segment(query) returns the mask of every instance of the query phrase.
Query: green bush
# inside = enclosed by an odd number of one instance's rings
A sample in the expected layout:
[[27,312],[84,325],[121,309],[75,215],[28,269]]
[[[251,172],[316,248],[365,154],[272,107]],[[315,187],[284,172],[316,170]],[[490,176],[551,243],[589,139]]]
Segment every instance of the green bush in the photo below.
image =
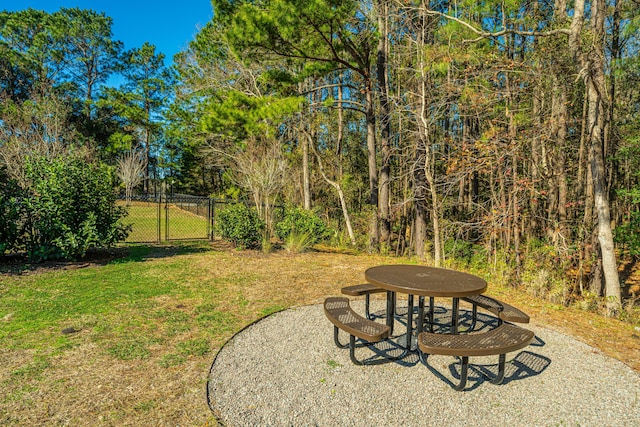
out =
[[126,214],[125,209],[116,206],[115,178],[111,169],[105,165],[93,165],[78,157],[61,157],[52,159],[42,157],[28,160],[25,166],[26,175],[30,182],[28,194],[24,201],[25,217],[25,231],[22,237],[23,245],[30,260],[39,261],[50,259],[75,259],[83,257],[88,249],[108,247],[126,238],[130,228],[122,225],[120,221]]
[[253,208],[248,207],[242,203],[235,203],[228,205],[220,211],[217,218],[216,227],[222,238],[231,242],[238,247],[249,248],[254,248],[259,247],[262,240],[265,224],[259,217],[257,211]]
[[0,169],[0,255],[17,248],[20,236],[21,212],[21,202],[24,198],[24,193],[15,180],[10,179],[4,169]]
[[[626,213],[624,220],[614,231],[614,238],[616,243],[628,251],[631,256],[640,257],[640,212],[635,210],[631,210]],[[629,191],[619,191],[618,196],[623,199],[632,206],[638,206],[640,203],[640,189],[633,189]]]
[[327,235],[327,228],[323,221],[313,212],[297,207],[286,207],[284,212],[283,219],[275,225],[275,229],[277,236],[282,240],[286,242],[292,240],[299,240],[303,238],[309,246],[324,240]]
[[456,261],[460,262],[464,262],[465,264],[469,264],[474,256],[478,247],[478,245],[468,241],[450,239],[445,241],[444,246],[444,250],[447,257],[456,259]]

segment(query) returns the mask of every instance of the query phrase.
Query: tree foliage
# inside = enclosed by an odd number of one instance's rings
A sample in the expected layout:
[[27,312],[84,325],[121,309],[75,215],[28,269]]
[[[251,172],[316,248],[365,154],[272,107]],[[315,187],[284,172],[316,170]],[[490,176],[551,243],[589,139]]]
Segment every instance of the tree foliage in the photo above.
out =
[[[553,253],[567,271],[581,271],[574,277],[553,265],[549,270],[567,282],[563,292],[553,294],[565,304],[592,294],[616,299],[615,253],[633,254],[638,231],[636,194],[640,186],[637,155],[640,116],[638,74],[640,36],[637,0],[552,2],[510,0],[473,2],[289,0],[213,0],[214,17],[175,59],[175,74],[167,74],[160,55],[150,44],[125,51],[112,37],[107,16],[72,9],[53,14],[33,10],[0,14],[0,155],[9,177],[21,184],[27,181],[22,164],[33,153],[55,156],[90,148],[102,159],[113,162],[122,152],[139,147],[145,150],[149,168],[146,189],[151,192],[151,180],[170,176],[181,190],[253,200],[265,221],[270,222],[269,208],[277,201],[317,211],[325,223],[341,233],[348,224],[350,241],[369,242],[369,248],[444,262],[470,243],[483,248],[476,253],[503,260],[513,271],[514,283],[530,276],[531,252]],[[109,89],[103,86],[116,57],[126,85]],[[88,72],[93,57],[105,73]],[[614,248],[609,223],[616,227]],[[96,81],[98,93],[90,89],[89,81]]]
[[[298,114],[281,117],[275,129],[289,164],[288,171],[292,184],[281,189],[283,201],[307,205],[307,179],[313,204],[321,207],[326,218],[336,224],[341,212],[355,211],[355,225],[361,235],[373,233],[388,221],[392,233],[386,234],[384,247],[443,261],[460,241],[482,243],[484,255],[504,252],[517,277],[531,264],[523,263],[530,241],[543,242],[577,269],[609,251],[603,228],[608,210],[620,229],[617,235],[629,235],[634,227],[631,191],[638,187],[637,166],[628,147],[637,135],[637,85],[633,83],[638,59],[637,15],[630,1],[622,0],[603,10],[598,2],[459,2],[319,1],[303,2],[292,0],[214,1],[215,18],[190,47],[190,69],[197,80],[183,80],[185,93],[190,93],[210,112],[201,115],[200,137],[227,155],[234,155],[253,141],[245,111],[259,112],[261,102],[298,95],[305,99]],[[590,291],[603,296],[605,289],[592,280]],[[600,36],[601,9],[608,25]],[[373,213],[364,206],[377,198]],[[212,85],[203,85],[209,75],[216,77]],[[611,189],[609,206],[602,189]],[[602,165],[598,161],[598,145],[603,148]],[[341,189],[340,202],[330,185]],[[592,271],[611,267],[595,263]],[[597,228],[600,242],[591,240]],[[370,198],[363,190],[369,180]],[[212,47],[205,39],[220,41]]]

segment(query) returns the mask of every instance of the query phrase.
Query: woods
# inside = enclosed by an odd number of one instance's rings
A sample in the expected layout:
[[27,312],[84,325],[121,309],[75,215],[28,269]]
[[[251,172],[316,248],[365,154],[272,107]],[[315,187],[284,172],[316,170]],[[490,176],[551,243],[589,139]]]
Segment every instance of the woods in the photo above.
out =
[[625,282],[617,272],[623,260],[635,260],[640,252],[640,115],[639,43],[640,5],[637,0],[430,2],[419,0],[260,0],[248,1],[212,0],[214,17],[169,67],[151,44],[127,50],[111,33],[111,19],[95,11],[65,9],[53,14],[32,10],[0,13],[0,164],[16,181],[24,180],[24,157],[33,152],[53,157],[81,150],[94,160],[116,166],[134,154],[145,168],[138,192],[154,192],[172,178],[176,191],[253,201],[273,236],[272,205],[285,204],[316,211],[333,231],[332,243],[430,260],[437,266],[452,258],[504,269],[511,283],[534,282],[541,293],[564,305],[580,299],[604,301],[609,315],[620,312]]

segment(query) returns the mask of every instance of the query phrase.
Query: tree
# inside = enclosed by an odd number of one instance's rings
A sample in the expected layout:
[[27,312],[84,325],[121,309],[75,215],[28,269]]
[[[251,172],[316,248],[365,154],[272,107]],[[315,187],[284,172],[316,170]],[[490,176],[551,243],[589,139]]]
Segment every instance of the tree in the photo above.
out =
[[125,187],[125,196],[127,205],[130,203],[134,188],[142,182],[146,168],[146,163],[144,157],[134,150],[131,150],[118,159],[118,176],[124,185]]
[[64,59],[64,45],[62,37],[61,24],[57,17],[42,11],[28,9],[23,11],[13,12],[0,11],[0,44],[2,51],[2,73],[4,78],[0,82],[3,98],[18,102],[49,93],[59,80],[56,80],[66,65]]
[[[177,87],[175,117],[180,118],[171,138],[177,173],[239,184],[227,178],[244,155],[253,162],[277,143],[292,181],[276,191],[283,200],[314,208],[340,225],[351,218],[354,235],[368,233],[370,244],[395,243],[397,254],[412,249],[422,258],[431,247],[435,263],[459,254],[471,259],[470,246],[491,257],[495,266],[502,262],[512,268],[514,282],[531,280],[533,253],[546,259],[550,279],[544,285],[553,299],[567,304],[580,297],[590,298],[581,283],[587,271],[604,273],[593,276],[591,292],[607,297],[612,315],[616,309],[615,263],[609,231],[616,225],[635,227],[634,190],[639,187],[635,157],[640,112],[637,105],[638,23],[635,0],[612,0],[605,9],[601,0],[569,2],[434,2],[257,0],[253,1],[214,0],[216,15],[179,60],[182,86]],[[580,272],[575,284],[567,281],[569,267]],[[556,291],[555,282],[566,281],[562,291]]]
[[269,237],[273,232],[273,207],[286,180],[286,162],[282,155],[280,147],[276,141],[272,145],[252,144],[253,149],[239,153],[234,159],[237,166],[236,182],[250,193],[259,216],[265,223]]
[[[357,83],[364,99],[363,111],[365,116],[368,163],[370,204],[377,210],[379,205],[379,182],[377,161],[376,118],[374,96],[374,80],[372,72],[372,54],[377,38],[374,22],[371,18],[369,5],[353,1],[340,1],[267,0],[260,2],[216,2],[220,10],[229,14],[218,18],[227,24],[228,38],[234,50],[241,56],[256,60],[283,59],[302,62],[300,69],[314,71],[319,67],[329,70],[349,69],[361,79]],[[379,232],[376,213],[370,236],[370,244],[376,248],[379,243]],[[382,204],[389,204],[388,200],[383,200]]]
[[8,107],[14,105],[20,109],[23,102],[55,97],[65,104],[65,122],[77,132],[74,136],[76,144],[84,143],[83,139],[91,138],[103,145],[110,129],[92,113],[93,103],[100,89],[115,70],[118,54],[122,47],[122,43],[113,39],[111,30],[112,20],[101,13],[88,10],[63,8],[59,11],[51,14],[31,9],[18,12],[3,12],[0,16],[0,35],[2,55],[0,62],[0,97]]
[[76,120],[84,135],[95,137],[98,131],[93,111],[97,93],[102,85],[106,83],[111,75],[117,71],[119,57],[123,48],[123,43],[113,39],[112,26],[112,19],[103,13],[77,8],[63,8],[54,14],[60,22],[58,30],[62,41],[66,66],[61,76],[72,85],[71,92],[79,104]]
[[380,141],[382,157],[380,172],[380,201],[379,205],[380,227],[380,241],[388,246],[390,242],[391,229],[390,216],[390,186],[391,176],[391,115],[389,98],[388,73],[389,40],[390,36],[389,27],[389,6],[387,0],[377,0],[376,5],[378,17],[377,21],[379,33],[377,51],[376,71],[379,94],[380,110]]
[[[611,213],[606,185],[604,154],[604,133],[608,119],[605,98],[606,88],[604,31],[604,22],[606,18],[605,1],[595,0],[590,3],[590,26],[588,33],[592,41],[587,49],[583,44],[585,21],[585,0],[577,0],[574,5],[573,14],[568,28],[562,26],[544,31],[532,30],[522,30],[515,28],[504,28],[495,32],[483,30],[462,19],[436,10],[428,10],[430,14],[454,21],[482,38],[493,37],[501,37],[507,34],[519,34],[525,36],[549,37],[561,34],[567,36],[567,44],[575,60],[577,67],[577,73],[582,79],[586,93],[587,110],[584,124],[590,162],[591,174],[589,178],[593,188],[599,249],[600,267],[604,273],[605,291],[609,313],[614,314],[620,307],[620,287],[614,248],[613,235],[610,222]],[[560,21],[566,17],[564,13],[565,3],[561,1],[556,8]]]
[[31,155],[45,155],[56,156],[73,144],[74,131],[67,120],[72,111],[65,99],[56,88],[61,84],[56,78],[64,67],[64,50],[60,35],[60,24],[53,16],[41,11],[30,9],[19,12],[0,12],[0,76],[0,157],[10,176],[24,184],[24,158]]
[[146,169],[143,184],[143,190],[146,194],[150,189],[151,166],[155,163],[153,158],[154,148],[154,138],[158,137],[163,113],[168,105],[168,97],[171,92],[173,74],[164,64],[164,54],[156,52],[155,46],[145,42],[141,48],[135,48],[125,53],[120,71],[123,75],[125,80],[120,89],[107,88],[104,94],[102,104],[112,109],[119,117],[123,118],[130,134],[123,133],[115,137],[122,141],[126,147],[132,139],[136,142],[127,149],[133,149],[141,147],[145,156]]
[[199,146],[202,155],[217,159],[216,164],[231,170],[227,175],[233,178],[233,182],[245,189],[253,199],[261,219],[267,224],[267,231],[272,232],[272,207],[285,182],[286,162],[282,152],[284,133],[282,123],[299,110],[302,102],[302,98],[281,93],[275,84],[264,77],[270,70],[266,67],[254,64],[246,65],[233,54],[225,39],[221,38],[220,27],[211,22],[196,38],[186,53],[178,59],[178,69],[186,84],[178,95],[175,112],[186,117],[197,115],[197,129],[187,129],[186,133]]
[[585,48],[582,41],[585,16],[585,0],[576,0],[574,9],[574,13],[570,27],[569,46],[579,68],[586,89],[588,104],[586,127],[591,165],[591,178],[593,183],[596,213],[597,217],[597,233],[605,285],[605,293],[609,314],[614,315],[620,310],[621,294],[611,223],[611,213],[605,175],[604,146],[604,133],[608,120],[606,104],[605,47],[604,42],[605,0],[594,0],[591,4],[590,31],[593,41],[589,47]]

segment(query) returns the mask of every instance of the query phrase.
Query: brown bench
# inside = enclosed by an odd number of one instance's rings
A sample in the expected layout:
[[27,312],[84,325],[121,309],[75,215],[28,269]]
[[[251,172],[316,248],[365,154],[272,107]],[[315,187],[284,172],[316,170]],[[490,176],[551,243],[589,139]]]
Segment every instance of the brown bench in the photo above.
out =
[[497,316],[499,320],[499,325],[503,321],[517,323],[529,323],[530,319],[528,315],[515,307],[485,295],[476,295],[462,298],[462,300],[472,304],[472,323],[468,331],[472,331],[475,327],[477,319],[477,308],[480,307],[488,311]]
[[518,350],[529,345],[535,336],[533,332],[515,325],[507,323],[503,323],[496,328],[486,332],[458,335],[423,332],[418,335],[418,345],[422,362],[433,371],[428,364],[424,355],[447,355],[461,357],[461,367],[460,380],[457,385],[452,382],[454,389],[458,391],[463,390],[466,384],[468,371],[469,357],[480,356],[499,355],[498,372],[495,377],[488,380],[495,384],[500,384],[504,377],[506,353]]
[[[340,348],[344,348],[349,347],[351,361],[357,365],[362,365],[366,363],[355,359],[355,337],[365,341],[365,345],[378,342],[387,339],[390,335],[390,327],[365,318],[355,312],[350,306],[348,298],[340,297],[328,297],[324,303],[324,311],[327,318],[334,326],[334,343]],[[349,344],[344,344],[340,343],[338,338],[339,328],[351,335]]]
[[341,289],[341,293],[345,295],[354,296],[360,296],[365,295],[365,317],[368,319],[373,319],[370,313],[370,294],[386,292],[385,290],[369,283],[364,283],[366,284],[361,284],[344,287]]

